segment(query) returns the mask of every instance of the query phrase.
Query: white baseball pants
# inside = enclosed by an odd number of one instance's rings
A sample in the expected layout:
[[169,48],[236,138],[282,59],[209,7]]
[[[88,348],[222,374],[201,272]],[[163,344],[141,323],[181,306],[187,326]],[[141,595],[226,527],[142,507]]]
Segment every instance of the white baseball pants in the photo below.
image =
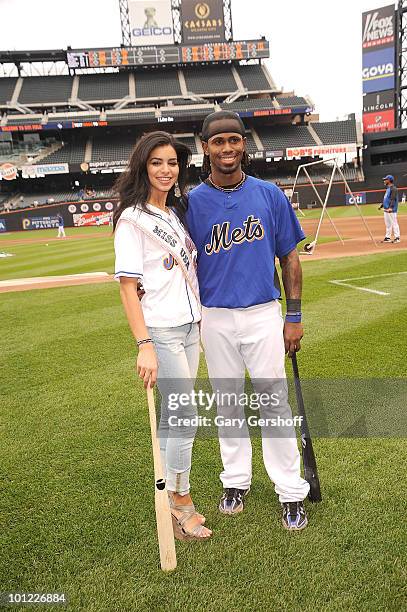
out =
[[[207,308],[203,307],[201,333],[209,375],[214,392],[228,393],[232,392],[243,393],[246,367],[251,378],[254,390],[262,393],[267,390],[273,393],[277,384],[281,389],[281,382],[286,388],[284,363],[285,355],[283,335],[283,321],[280,302],[274,301],[269,303],[243,309]],[[294,427],[288,437],[270,437],[270,430],[262,427],[262,445],[264,465],[269,476],[273,482],[281,503],[291,501],[301,501],[308,495],[309,484],[300,475],[300,459]],[[240,428],[237,437],[232,437],[230,429],[218,427],[220,450],[224,469],[220,477],[224,488],[246,489],[250,487],[252,475],[252,448],[247,424],[245,420],[245,425]],[[283,418],[292,418],[292,413],[285,393],[285,398],[273,412],[274,417],[278,413]],[[237,405],[228,407],[228,414],[241,419],[245,417],[244,406]],[[270,408],[260,409],[260,417],[266,416]]]
[[392,213],[384,212],[384,219],[386,228],[386,232],[385,237],[387,238],[391,238],[393,232],[394,238],[400,238],[400,231],[397,218],[397,213],[395,212]]

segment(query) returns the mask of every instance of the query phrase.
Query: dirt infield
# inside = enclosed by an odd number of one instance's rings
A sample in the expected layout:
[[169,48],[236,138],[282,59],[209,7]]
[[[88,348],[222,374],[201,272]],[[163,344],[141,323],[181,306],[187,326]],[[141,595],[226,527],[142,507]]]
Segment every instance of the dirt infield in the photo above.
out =
[[[112,236],[112,232],[100,232],[102,233],[95,234],[91,233],[87,234],[69,235],[64,238],[51,237],[45,238],[35,238],[13,239],[2,242],[1,244],[8,246],[41,243],[45,243],[67,241],[86,239],[93,238],[107,237]],[[16,234],[21,232],[15,232]]]
[[[373,237],[375,242],[373,242],[363,221],[360,217],[354,217],[347,219],[334,219],[334,223],[344,241],[343,245],[338,238],[336,241],[317,245],[312,255],[301,255],[301,261],[327,259],[372,254],[391,251],[407,250],[407,239],[403,239],[407,232],[407,216],[399,216],[398,220],[402,238],[399,244],[381,243],[385,232],[384,221],[382,217],[364,217],[365,222]],[[319,219],[300,219],[300,223],[310,242],[314,239]],[[326,216],[321,224],[320,237],[337,237],[336,231]]]
[[[372,254],[391,251],[395,252],[407,250],[407,238],[403,239],[407,234],[407,215],[398,218],[403,242],[396,244],[380,243],[384,236],[384,221],[382,217],[364,217],[365,221],[375,241],[372,241],[362,219],[358,217],[346,219],[335,219],[334,223],[344,241],[343,245],[339,240],[318,245],[312,255],[300,255],[301,261],[309,261]],[[96,273],[16,279],[0,282],[0,292],[20,291],[87,284],[112,282],[113,277],[105,272]],[[304,231],[311,242],[314,238],[318,223],[318,219],[303,219],[299,218]],[[320,237],[337,237],[335,230],[327,217],[323,221],[320,233]],[[7,246],[15,244],[24,244],[28,242],[44,243],[60,240],[56,238],[31,239],[6,241]],[[75,236],[69,236],[64,240],[78,240],[111,235],[109,231],[102,234],[83,234]]]
[[38,277],[16,279],[0,281],[0,293],[6,292],[25,291],[35,289],[40,289],[60,287],[87,284],[102,283],[109,282],[113,280],[112,276],[105,272],[96,272],[96,273],[64,275],[60,276]]

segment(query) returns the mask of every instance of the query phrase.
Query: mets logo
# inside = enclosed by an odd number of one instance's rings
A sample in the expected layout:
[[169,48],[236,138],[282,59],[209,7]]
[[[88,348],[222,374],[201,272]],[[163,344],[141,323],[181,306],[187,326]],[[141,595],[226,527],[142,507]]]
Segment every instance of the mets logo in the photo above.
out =
[[217,224],[212,227],[211,239],[210,243],[205,245],[205,253],[208,255],[219,252],[221,249],[230,250],[234,244],[240,244],[244,242],[252,242],[255,240],[262,240],[264,236],[264,229],[261,220],[249,215],[243,223],[243,228],[238,227],[230,231],[230,222],[225,222],[221,224]]

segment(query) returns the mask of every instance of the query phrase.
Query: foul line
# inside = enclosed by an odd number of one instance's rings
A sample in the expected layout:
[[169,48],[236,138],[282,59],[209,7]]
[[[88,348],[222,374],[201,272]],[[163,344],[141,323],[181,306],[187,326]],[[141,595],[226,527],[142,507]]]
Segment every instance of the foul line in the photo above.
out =
[[348,282],[349,281],[353,281],[384,277],[392,276],[397,275],[407,274],[407,271],[401,271],[403,272],[389,273],[356,277],[329,281],[329,283],[354,289],[378,295],[386,296],[390,295],[390,293],[358,286]]

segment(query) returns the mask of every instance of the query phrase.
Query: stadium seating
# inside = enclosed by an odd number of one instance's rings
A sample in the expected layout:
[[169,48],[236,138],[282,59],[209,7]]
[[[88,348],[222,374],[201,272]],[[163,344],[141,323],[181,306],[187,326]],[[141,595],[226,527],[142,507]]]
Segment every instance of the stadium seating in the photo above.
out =
[[273,91],[265,75],[261,66],[257,64],[252,65],[238,65],[236,68],[244,87],[248,89],[248,91]]
[[318,123],[311,123],[314,129],[324,144],[334,144],[355,143],[357,142],[356,123],[354,119],[350,119],[343,121],[337,121]]
[[0,78],[0,105],[6,105],[7,102],[11,100],[16,84],[17,78],[13,77],[9,78]]
[[195,138],[193,135],[189,136],[177,136],[175,133],[175,137],[182,142],[188,146],[191,150],[192,154],[198,154]]
[[106,114],[108,121],[116,121],[125,120],[127,121],[145,119],[153,119],[156,117],[154,109],[150,111],[142,112],[137,112],[139,113],[129,111],[127,112],[121,112],[107,111]]
[[129,95],[129,77],[128,73],[108,73],[105,74],[81,75],[79,80],[78,99],[90,102],[96,101],[117,100]]
[[255,110],[260,109],[272,109],[274,108],[272,100],[269,96],[266,98],[256,98],[240,99],[230,103],[221,103],[220,105],[223,110],[230,110],[235,112],[239,111],[242,112]]
[[66,163],[82,163],[84,160],[85,149],[86,145],[86,140],[73,143],[65,143],[63,147],[60,149],[41,159],[41,164]]
[[52,114],[48,115],[48,122],[71,121],[79,122],[98,121],[100,120],[100,112],[96,113],[88,113],[82,114],[84,113],[66,114]]
[[29,115],[27,116],[19,114],[20,115],[7,115],[7,125],[15,125],[34,124],[40,124],[43,118],[43,115]]
[[174,96],[182,96],[177,70],[158,70],[152,71],[135,72],[135,79],[136,99],[142,99],[151,98],[155,99],[166,98]]
[[93,139],[92,154],[92,162],[103,161],[124,161],[128,160],[137,140],[138,134],[126,134],[124,135],[95,136]]
[[282,108],[283,107],[308,106],[309,104],[305,98],[304,97],[296,96],[276,96],[276,100]]
[[317,144],[307,126],[284,125],[277,125],[279,126],[267,127],[263,127],[259,132],[259,136],[264,146],[265,150],[279,150],[287,147],[304,146],[310,145],[315,147]]
[[202,108],[174,108],[176,109],[161,108],[161,112],[163,117],[173,117],[185,121],[203,120],[206,116],[214,111],[214,106],[202,106]]
[[192,92],[199,95],[205,96],[217,94],[230,94],[238,90],[238,87],[232,72],[229,66],[213,66],[209,69],[208,67],[198,67],[184,68],[183,72],[188,92]]
[[258,148],[251,132],[247,131],[245,135],[246,137],[246,148],[248,153],[251,154],[258,152]]
[[49,76],[44,78],[38,77],[24,77],[23,84],[17,101],[22,104],[38,106],[45,106],[51,103],[66,103],[71,96],[73,78],[69,76]]

